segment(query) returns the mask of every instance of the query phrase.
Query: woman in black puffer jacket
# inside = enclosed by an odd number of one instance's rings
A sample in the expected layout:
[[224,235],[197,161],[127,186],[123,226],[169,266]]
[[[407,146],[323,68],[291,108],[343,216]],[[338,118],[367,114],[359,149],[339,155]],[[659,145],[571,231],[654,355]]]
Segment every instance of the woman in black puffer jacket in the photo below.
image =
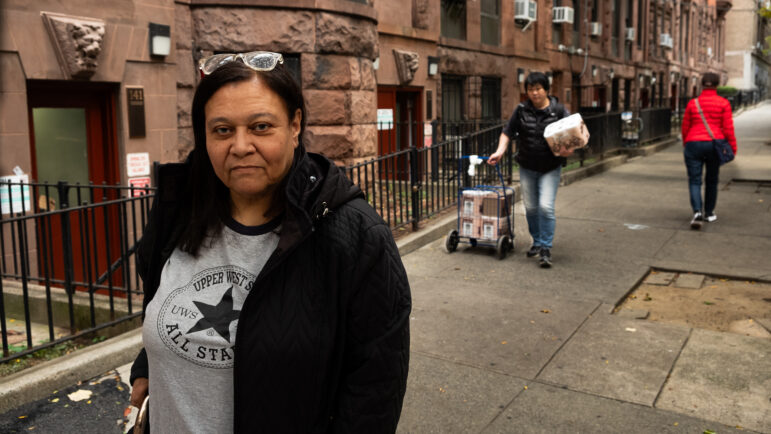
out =
[[395,432],[400,415],[408,371],[410,292],[406,274],[389,229],[346,176],[324,156],[306,153],[301,142],[306,116],[302,95],[277,54],[256,52],[239,55],[217,55],[200,63],[203,76],[193,101],[195,148],[185,163],[161,166],[155,202],[137,254],[145,292],[144,347],[132,367],[132,404],[138,405],[150,391],[150,424],[157,432],[268,432],[272,433]]

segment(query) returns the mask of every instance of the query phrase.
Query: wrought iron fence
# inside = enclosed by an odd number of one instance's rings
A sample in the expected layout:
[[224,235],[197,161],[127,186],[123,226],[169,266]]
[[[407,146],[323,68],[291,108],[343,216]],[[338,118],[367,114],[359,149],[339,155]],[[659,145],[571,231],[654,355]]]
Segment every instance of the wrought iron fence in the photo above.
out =
[[640,110],[640,117],[643,123],[643,127],[639,137],[639,142],[644,143],[672,135],[672,111],[668,108],[650,108]]
[[577,150],[574,155],[568,158],[568,163],[577,162],[579,166],[583,166],[587,159],[591,158],[596,159],[602,158],[608,151],[622,147],[622,125],[621,112],[610,112],[612,113],[592,114],[582,114],[585,123],[590,134],[589,142],[586,148]]
[[[102,185],[72,185],[61,182],[56,184],[40,183],[0,183],[3,212],[0,216],[0,326],[2,333],[2,362],[119,324],[141,315],[140,282],[134,262],[136,243],[147,220],[153,189]],[[33,323],[45,325],[45,331],[32,332]],[[22,322],[24,330],[16,330],[11,326]],[[22,337],[19,342],[9,342],[9,336]]]
[[[344,168],[348,177],[362,189],[368,201],[392,228],[400,228],[410,225],[416,230],[420,221],[456,204],[459,182],[469,185],[474,184],[497,183],[495,169],[485,164],[478,166],[473,177],[468,172],[468,160],[459,158],[464,155],[488,155],[496,150],[503,125],[499,120],[497,125],[468,133],[456,135],[446,133],[443,128],[435,131],[434,136],[447,138],[432,142],[427,146],[404,149]],[[509,182],[512,178],[513,161],[510,151],[500,164]],[[461,131],[453,128],[453,133]]]

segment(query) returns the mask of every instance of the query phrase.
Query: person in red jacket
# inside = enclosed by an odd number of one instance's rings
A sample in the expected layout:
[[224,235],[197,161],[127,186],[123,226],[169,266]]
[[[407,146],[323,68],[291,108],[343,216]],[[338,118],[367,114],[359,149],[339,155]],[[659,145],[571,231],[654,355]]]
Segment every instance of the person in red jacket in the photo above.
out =
[[[719,160],[714,150],[711,137],[703,122],[695,100],[690,100],[686,107],[682,122],[682,136],[684,144],[684,156],[689,182],[690,202],[694,213],[691,222],[691,228],[697,230],[701,228],[704,221],[713,222],[717,220],[714,210],[716,206],[719,169]],[[736,154],[737,148],[730,103],[724,98],[717,95],[716,89],[720,78],[716,73],[705,73],[702,78],[703,91],[697,98],[705,119],[715,139],[727,139]],[[706,164],[706,168],[704,202],[701,195],[702,172]]]

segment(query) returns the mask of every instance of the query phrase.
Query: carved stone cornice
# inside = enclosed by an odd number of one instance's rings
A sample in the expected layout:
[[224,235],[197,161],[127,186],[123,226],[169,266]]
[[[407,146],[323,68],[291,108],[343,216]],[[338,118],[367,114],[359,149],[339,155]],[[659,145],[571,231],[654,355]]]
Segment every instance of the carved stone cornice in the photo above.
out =
[[73,16],[49,12],[40,12],[52,41],[59,63],[66,76],[74,78],[88,79],[95,73],[98,66],[98,58],[102,48],[103,37],[105,33],[105,22],[99,19]]

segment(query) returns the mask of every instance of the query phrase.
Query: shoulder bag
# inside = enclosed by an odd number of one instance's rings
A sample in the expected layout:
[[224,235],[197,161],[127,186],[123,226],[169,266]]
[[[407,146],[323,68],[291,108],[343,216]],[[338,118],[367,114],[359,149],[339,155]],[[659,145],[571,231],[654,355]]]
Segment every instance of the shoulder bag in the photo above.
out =
[[730,162],[734,159],[734,153],[727,139],[716,139],[713,134],[708,123],[707,122],[699,103],[698,98],[696,98],[695,103],[703,123],[712,140],[713,148],[720,165]]

